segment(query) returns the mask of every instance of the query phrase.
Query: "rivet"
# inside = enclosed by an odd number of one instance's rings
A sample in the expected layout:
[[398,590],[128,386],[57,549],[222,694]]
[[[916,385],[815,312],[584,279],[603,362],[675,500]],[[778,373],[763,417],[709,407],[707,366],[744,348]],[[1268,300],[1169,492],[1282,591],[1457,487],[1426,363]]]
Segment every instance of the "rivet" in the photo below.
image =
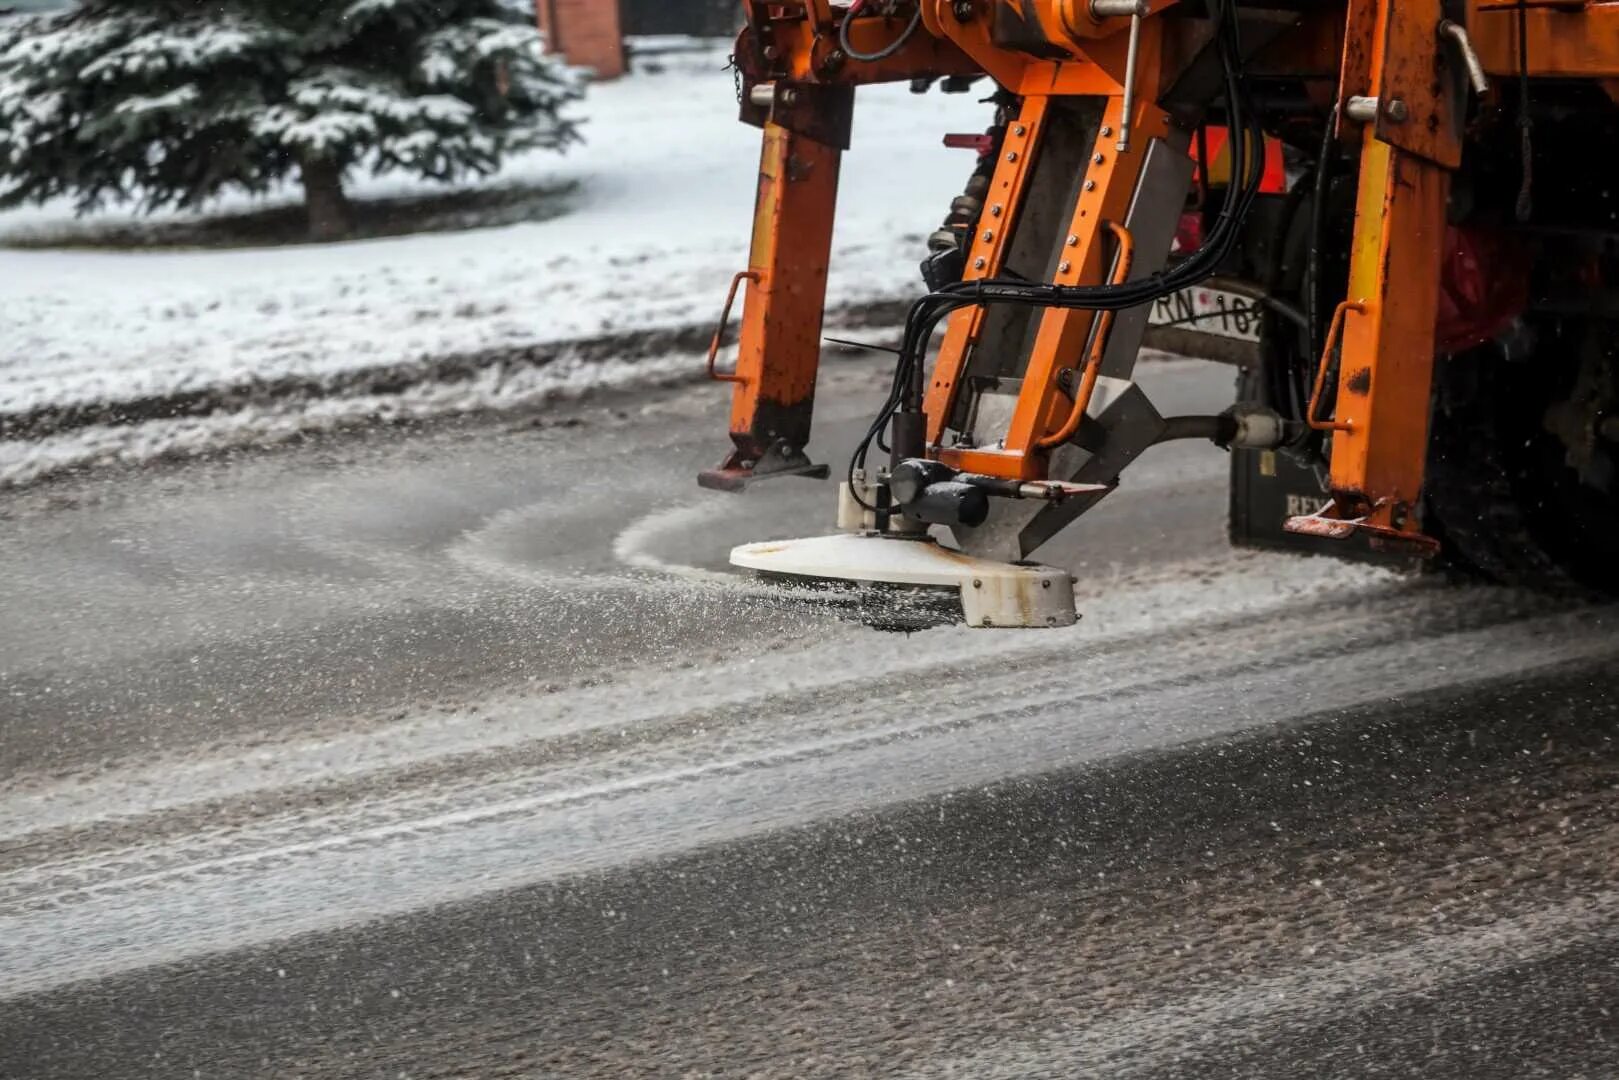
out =
[[1058,266],[1059,273],[1068,273],[1071,267],[1071,263],[1067,261],[1063,261]]
[[1048,578],[1042,581],[1042,587],[1048,590],[1051,586],[1051,582]]
[[1087,191],[1095,190],[1096,185],[1096,181],[1088,179],[1083,183],[1083,189]]
[[987,266],[985,258],[980,257],[975,260],[974,264],[974,268],[978,270],[982,270]]
[[1015,126],[1013,130],[1015,135],[1020,136],[1024,136],[1026,133],[1026,127],[1020,124]]
[[982,235],[982,237],[985,242],[993,241],[995,233],[991,230],[986,230]]
[[991,206],[990,212],[992,217],[1000,217],[1003,212],[1003,208],[1001,204],[995,204]]
[[1006,156],[1006,160],[1009,162],[1016,162],[1018,159],[1018,153],[1015,151],[1010,151]]
[[975,579],[973,582],[973,588],[982,588],[982,581],[979,579]]
[[1112,133],[1111,127],[1105,125],[1100,128],[1100,135],[1104,137],[1110,136]]
[[1071,234],[1066,237],[1066,244],[1069,246],[1076,246],[1078,242],[1078,238],[1077,235]]
[[1100,165],[1105,161],[1104,155],[1100,153],[1096,153],[1093,157],[1093,163]]

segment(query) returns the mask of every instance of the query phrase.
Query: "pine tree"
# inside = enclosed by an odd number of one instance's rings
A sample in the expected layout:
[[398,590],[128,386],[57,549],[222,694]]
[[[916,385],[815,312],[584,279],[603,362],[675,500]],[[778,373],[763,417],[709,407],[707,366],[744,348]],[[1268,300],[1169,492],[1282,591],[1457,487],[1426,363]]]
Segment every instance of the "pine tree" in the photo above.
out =
[[195,207],[229,187],[260,194],[293,175],[302,180],[311,236],[323,239],[345,235],[353,222],[342,182],[352,170],[405,171],[440,180],[493,172],[507,153],[532,148],[562,148],[578,138],[573,123],[558,111],[581,94],[581,82],[559,60],[543,54],[531,11],[508,0],[86,0],[65,13],[0,20],[0,207],[67,196],[85,213],[111,201],[131,201],[145,209]]

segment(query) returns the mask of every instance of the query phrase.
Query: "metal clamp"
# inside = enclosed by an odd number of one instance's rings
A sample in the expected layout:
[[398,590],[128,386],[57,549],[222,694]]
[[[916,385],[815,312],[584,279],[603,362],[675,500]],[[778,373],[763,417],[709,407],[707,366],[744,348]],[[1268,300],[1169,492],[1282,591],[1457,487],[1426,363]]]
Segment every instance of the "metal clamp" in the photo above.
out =
[[760,282],[760,274],[754,271],[748,270],[737,273],[732,279],[722,311],[707,357],[707,374],[711,380],[726,382],[746,382],[746,377],[733,373],[716,371],[716,363],[737,294],[742,282],[746,280],[756,283]]
[[1352,431],[1353,426],[1349,421],[1321,420],[1316,419],[1332,352],[1340,343],[1347,314],[1352,311],[1358,314],[1365,314],[1365,305],[1358,302],[1346,300],[1339,304],[1335,310],[1320,359],[1312,394],[1306,410],[1305,420],[1312,429],[1320,431]]

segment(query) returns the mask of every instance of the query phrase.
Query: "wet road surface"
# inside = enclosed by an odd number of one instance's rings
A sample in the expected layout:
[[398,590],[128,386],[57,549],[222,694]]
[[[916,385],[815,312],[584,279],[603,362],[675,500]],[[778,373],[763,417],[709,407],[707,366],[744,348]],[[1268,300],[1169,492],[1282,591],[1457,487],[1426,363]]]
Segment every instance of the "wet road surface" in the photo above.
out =
[[[740,499],[695,491],[690,476],[719,455],[724,404],[709,388],[672,388],[511,417],[317,441],[296,450],[84,479],[10,497],[0,516],[0,1050],[0,1076],[1619,1076],[1619,673],[1613,611],[1312,560],[1229,552],[1224,543],[1223,454],[1195,443],[1153,449],[1112,497],[1043,556],[1075,569],[1084,621],[1062,632],[885,634],[730,577],[723,556],[733,542],[827,531],[831,489],[788,481]],[[839,360],[826,374],[817,456],[836,462],[863,422],[884,375],[867,361]],[[1143,378],[1166,412],[1216,409],[1231,396],[1225,371],[1163,361]]]

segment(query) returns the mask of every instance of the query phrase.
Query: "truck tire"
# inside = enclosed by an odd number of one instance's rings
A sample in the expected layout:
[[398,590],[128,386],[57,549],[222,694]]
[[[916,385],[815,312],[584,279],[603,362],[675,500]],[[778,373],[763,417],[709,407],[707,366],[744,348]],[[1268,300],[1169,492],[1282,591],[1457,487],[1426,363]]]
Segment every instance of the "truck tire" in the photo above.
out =
[[[1563,594],[1619,595],[1619,502],[1612,479],[1619,465],[1579,468],[1572,464],[1569,442],[1547,428],[1548,409],[1577,395],[1594,364],[1606,371],[1614,365],[1605,348],[1613,327],[1605,321],[1565,319],[1533,325],[1534,343],[1516,360],[1506,359],[1497,345],[1442,359],[1436,366],[1434,404],[1425,489],[1425,525],[1443,541],[1446,567],[1503,584]],[[1613,452],[1604,444],[1593,452],[1604,457]],[[1591,423],[1601,419],[1593,402]]]

